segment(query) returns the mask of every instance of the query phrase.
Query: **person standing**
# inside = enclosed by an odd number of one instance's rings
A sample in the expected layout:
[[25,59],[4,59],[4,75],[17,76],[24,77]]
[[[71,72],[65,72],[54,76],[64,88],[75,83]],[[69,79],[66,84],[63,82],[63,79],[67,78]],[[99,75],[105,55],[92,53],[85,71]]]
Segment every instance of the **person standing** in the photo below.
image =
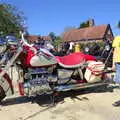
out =
[[70,42],[69,45],[70,45],[69,48],[70,53],[74,52],[73,51],[74,42]]
[[113,41],[112,47],[114,48],[113,53],[113,62],[112,69],[117,71],[116,72],[115,82],[120,84],[120,36],[116,36]]
[[[114,77],[115,83],[118,83],[120,87],[120,36],[116,36],[113,41],[112,47],[114,48],[113,53],[113,61],[112,70],[115,70],[116,72],[115,79]],[[114,103],[113,106],[120,106],[120,101],[118,101]]]
[[75,44],[75,48],[74,52],[80,52],[80,44],[78,43]]

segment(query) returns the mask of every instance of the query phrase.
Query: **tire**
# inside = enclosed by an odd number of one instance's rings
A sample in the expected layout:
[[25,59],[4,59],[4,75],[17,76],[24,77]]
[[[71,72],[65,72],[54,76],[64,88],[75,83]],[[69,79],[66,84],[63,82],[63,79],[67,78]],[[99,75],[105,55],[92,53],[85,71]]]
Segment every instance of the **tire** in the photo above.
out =
[[5,92],[1,86],[0,87],[0,102],[4,99],[6,95],[5,96]]

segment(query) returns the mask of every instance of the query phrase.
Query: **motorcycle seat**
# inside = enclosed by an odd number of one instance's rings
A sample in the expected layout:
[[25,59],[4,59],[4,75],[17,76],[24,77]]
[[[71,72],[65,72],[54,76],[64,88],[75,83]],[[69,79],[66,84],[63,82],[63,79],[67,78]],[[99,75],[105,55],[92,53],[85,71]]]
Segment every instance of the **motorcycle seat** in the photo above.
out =
[[85,62],[85,55],[81,52],[74,52],[76,53],[72,53],[68,55],[64,56],[60,57],[62,56],[56,56],[56,59],[59,65],[64,68],[77,68],[82,66]]

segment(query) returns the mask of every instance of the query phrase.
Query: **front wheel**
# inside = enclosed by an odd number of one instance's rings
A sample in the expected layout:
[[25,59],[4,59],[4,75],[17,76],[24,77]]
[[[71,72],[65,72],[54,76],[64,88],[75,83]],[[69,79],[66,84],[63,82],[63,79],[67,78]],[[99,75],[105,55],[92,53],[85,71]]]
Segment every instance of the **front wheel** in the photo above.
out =
[[0,87],[0,102],[4,99],[6,95],[5,96],[5,92],[1,86]]

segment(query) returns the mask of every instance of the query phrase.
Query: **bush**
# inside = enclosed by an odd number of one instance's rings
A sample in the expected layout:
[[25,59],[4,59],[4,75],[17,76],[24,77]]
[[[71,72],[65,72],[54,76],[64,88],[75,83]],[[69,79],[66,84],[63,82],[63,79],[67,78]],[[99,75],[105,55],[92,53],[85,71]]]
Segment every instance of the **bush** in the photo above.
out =
[[[85,51],[84,50],[87,45],[90,49],[91,48],[94,46],[95,42],[88,42],[86,43],[80,43],[80,47],[81,51]],[[100,50],[103,50],[104,48],[105,43],[100,41],[98,42],[97,43],[100,48]]]

